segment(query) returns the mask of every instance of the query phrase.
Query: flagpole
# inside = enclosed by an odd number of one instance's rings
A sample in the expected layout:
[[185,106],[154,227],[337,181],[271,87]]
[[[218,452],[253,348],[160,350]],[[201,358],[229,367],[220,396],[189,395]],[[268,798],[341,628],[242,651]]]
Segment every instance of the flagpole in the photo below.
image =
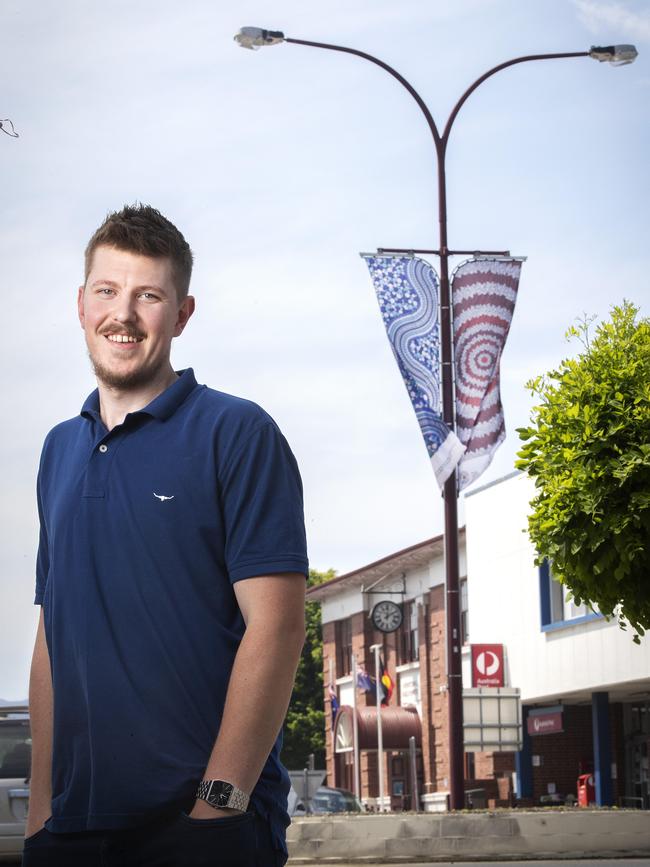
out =
[[336,739],[334,714],[332,711],[332,694],[336,692],[334,682],[334,659],[330,654],[329,661],[329,676],[330,698],[330,710],[331,732],[332,766],[332,776],[333,784],[335,787],[337,782],[336,775]]
[[375,685],[376,701],[377,719],[378,769],[379,791],[379,811],[383,813],[384,807],[384,763],[383,740],[383,730],[381,714],[381,697],[380,693],[381,687],[380,659],[379,657],[381,645],[375,643],[370,649],[374,652],[375,662]]
[[353,715],[353,761],[354,783],[354,794],[360,799],[360,778],[359,755],[358,721],[357,714],[357,698],[356,694],[357,688],[357,678],[358,674],[356,654],[352,653],[353,673],[353,697],[352,701]]

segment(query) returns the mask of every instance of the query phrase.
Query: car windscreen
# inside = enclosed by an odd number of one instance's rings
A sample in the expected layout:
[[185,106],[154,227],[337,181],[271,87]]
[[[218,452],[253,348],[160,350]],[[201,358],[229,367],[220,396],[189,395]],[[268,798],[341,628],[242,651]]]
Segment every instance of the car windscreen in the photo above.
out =
[[31,736],[28,720],[0,720],[0,779],[22,778],[26,779],[30,776],[31,753]]
[[344,811],[339,801],[331,795],[322,795],[313,796],[311,803],[312,809],[316,812],[335,812]]
[[341,798],[345,806],[344,807],[345,810],[351,812],[356,812],[361,810],[361,805],[357,798],[353,795],[341,794]]
[[329,792],[316,794],[312,800],[312,809],[316,812],[358,812],[360,808],[358,803],[354,797],[343,792]]

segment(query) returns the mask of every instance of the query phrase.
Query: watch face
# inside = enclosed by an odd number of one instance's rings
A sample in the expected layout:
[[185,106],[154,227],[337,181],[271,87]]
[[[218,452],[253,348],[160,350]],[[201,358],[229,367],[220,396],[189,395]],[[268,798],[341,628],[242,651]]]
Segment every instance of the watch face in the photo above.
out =
[[224,782],[217,786],[215,786],[210,794],[209,802],[218,807],[224,807],[228,806],[228,802],[233,789],[232,785]]
[[383,632],[388,633],[392,632],[398,629],[402,622],[402,612],[400,607],[395,603],[389,600],[385,600],[376,604],[372,612],[372,620],[376,628]]

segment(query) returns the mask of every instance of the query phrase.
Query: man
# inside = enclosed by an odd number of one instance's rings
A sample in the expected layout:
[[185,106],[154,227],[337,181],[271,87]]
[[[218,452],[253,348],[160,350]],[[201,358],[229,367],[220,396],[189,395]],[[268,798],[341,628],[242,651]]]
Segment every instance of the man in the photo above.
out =
[[281,730],[304,637],[304,595],[307,566],[300,476],[292,453],[273,420],[256,405],[197,384],[191,368],[176,374],[170,363],[170,348],[194,312],[195,300],[188,293],[192,264],[191,250],[177,228],[150,206],[134,206],[110,215],[90,240],[85,257],[85,281],[78,294],[78,313],[99,388],[85,401],[80,415],[55,427],[45,439],[39,472],[38,502],[41,527],[35,601],[42,606],[29,682],[33,746],[31,789],[23,864],[119,867],[284,865],[288,776],[279,760]]

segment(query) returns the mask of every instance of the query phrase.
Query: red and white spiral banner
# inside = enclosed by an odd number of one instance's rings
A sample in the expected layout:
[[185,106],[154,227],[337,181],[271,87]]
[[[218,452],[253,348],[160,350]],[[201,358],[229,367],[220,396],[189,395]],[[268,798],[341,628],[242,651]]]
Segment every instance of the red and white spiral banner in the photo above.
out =
[[476,258],[462,263],[455,271],[452,278],[454,348],[456,383],[456,434],[466,449],[458,465],[459,490],[464,489],[479,477],[489,465],[497,448],[505,438],[505,426],[499,386],[500,362],[513,315],[522,264],[520,260],[499,258]]

